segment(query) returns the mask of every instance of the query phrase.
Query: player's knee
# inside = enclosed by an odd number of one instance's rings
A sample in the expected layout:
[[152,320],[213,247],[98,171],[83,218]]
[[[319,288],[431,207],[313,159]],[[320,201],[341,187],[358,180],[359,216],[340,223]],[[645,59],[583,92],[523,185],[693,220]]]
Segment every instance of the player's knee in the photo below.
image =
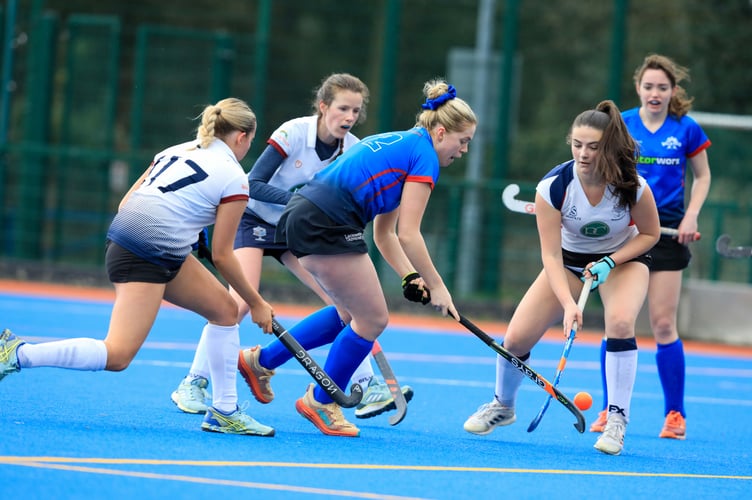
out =
[[217,308],[212,317],[208,318],[211,322],[224,326],[230,326],[239,322],[239,307],[233,298],[228,294],[226,298]]

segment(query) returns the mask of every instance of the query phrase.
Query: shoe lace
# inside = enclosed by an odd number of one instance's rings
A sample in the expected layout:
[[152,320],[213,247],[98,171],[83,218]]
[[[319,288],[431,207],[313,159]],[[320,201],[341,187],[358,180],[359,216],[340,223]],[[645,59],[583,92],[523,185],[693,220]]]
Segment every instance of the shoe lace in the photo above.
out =
[[683,418],[680,412],[676,411],[670,411],[666,419],[666,425],[674,427],[680,427],[683,423]]

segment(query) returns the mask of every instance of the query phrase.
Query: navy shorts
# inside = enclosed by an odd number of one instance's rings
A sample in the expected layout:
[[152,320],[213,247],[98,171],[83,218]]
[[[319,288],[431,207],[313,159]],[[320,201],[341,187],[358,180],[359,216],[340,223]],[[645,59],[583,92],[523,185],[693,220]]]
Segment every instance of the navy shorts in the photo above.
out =
[[343,225],[334,221],[310,201],[299,195],[294,195],[287,205],[280,219],[277,229],[277,241],[286,241],[287,248],[298,258],[308,255],[336,255],[348,253],[368,253],[368,248],[364,238],[364,228],[351,225]]
[[675,271],[682,270],[688,267],[691,259],[691,253],[689,247],[680,243],[672,236],[662,234],[657,244],[651,249],[652,263],[650,267],[650,271]]
[[141,282],[162,284],[170,282],[178,274],[180,267],[172,269],[157,265],[147,261],[129,251],[108,239],[106,242],[106,249],[105,264],[110,282],[115,283]]
[[263,254],[270,256],[281,262],[281,256],[288,250],[285,242],[275,242],[276,226],[270,224],[254,214],[246,211],[243,215],[240,222],[234,243],[234,249],[245,248],[259,248],[264,250]]

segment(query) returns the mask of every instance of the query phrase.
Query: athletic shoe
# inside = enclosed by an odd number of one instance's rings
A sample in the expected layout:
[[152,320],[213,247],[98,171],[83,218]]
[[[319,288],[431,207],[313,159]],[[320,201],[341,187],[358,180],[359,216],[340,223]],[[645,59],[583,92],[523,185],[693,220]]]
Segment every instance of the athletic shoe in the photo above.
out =
[[680,412],[672,410],[666,417],[663,429],[662,430],[659,435],[660,438],[668,438],[682,440],[686,439],[686,423],[685,419]]
[[267,369],[260,365],[259,361],[260,351],[260,346],[258,345],[252,348],[240,350],[238,360],[238,368],[240,372],[254,396],[256,400],[263,404],[269,404],[274,398],[274,394],[269,381],[276,371]]
[[481,405],[476,412],[467,419],[463,427],[468,432],[479,435],[486,435],[492,432],[496,427],[510,425],[516,421],[516,416],[514,407],[508,407],[501,404],[498,400],[494,399],[492,402]]
[[590,432],[602,433],[606,425],[607,421],[607,410],[603,410],[598,413],[598,417],[592,424],[590,428]]
[[[370,381],[366,391],[363,396],[354,413],[357,418],[364,419],[374,417],[390,410],[395,410],[396,406],[388,385],[380,381],[373,377]],[[410,386],[405,385],[400,388],[407,402],[413,398],[413,391]]]
[[207,412],[209,402],[211,404],[211,395],[206,389],[208,386],[208,381],[205,377],[200,376],[193,378],[185,377],[180,383],[177,389],[171,394],[171,398],[175,405],[183,412],[194,414],[203,414]]
[[26,342],[17,337],[8,329],[4,329],[0,335],[0,380],[2,380],[6,375],[20,371],[20,368],[17,356],[17,349]]
[[358,437],[360,432],[358,428],[344,418],[341,408],[336,403],[322,404],[315,400],[313,394],[315,385],[311,383],[308,387],[304,396],[296,401],[295,406],[298,412],[304,417],[313,423],[322,433],[333,436],[354,437]]
[[604,453],[612,455],[619,455],[623,449],[623,445],[626,428],[626,423],[623,417],[615,413],[608,416],[606,425],[601,435],[593,447]]
[[201,426],[204,431],[230,434],[251,435],[270,437],[275,435],[275,430],[271,427],[261,424],[237,407],[235,411],[228,414],[221,411],[213,407],[208,407]]

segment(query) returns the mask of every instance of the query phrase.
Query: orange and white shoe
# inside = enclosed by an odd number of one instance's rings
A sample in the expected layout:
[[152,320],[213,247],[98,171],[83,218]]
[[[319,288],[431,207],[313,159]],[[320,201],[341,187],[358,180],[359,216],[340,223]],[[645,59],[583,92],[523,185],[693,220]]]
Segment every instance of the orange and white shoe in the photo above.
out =
[[607,421],[607,410],[603,410],[598,413],[598,418],[592,423],[590,428],[590,432],[602,433],[606,425]]
[[274,393],[271,387],[270,381],[271,377],[275,374],[275,370],[270,370],[260,365],[259,359],[261,347],[258,345],[252,348],[239,351],[237,367],[257,401],[263,404],[269,404],[274,398]]
[[310,384],[308,387],[304,396],[296,401],[295,406],[297,411],[317,427],[324,434],[333,436],[354,437],[358,437],[360,432],[358,428],[344,418],[341,408],[334,402],[327,404],[320,403],[314,399],[314,384]]
[[666,438],[682,440],[686,439],[686,421],[679,411],[672,410],[666,417],[663,429],[662,430],[659,435],[660,438]]

